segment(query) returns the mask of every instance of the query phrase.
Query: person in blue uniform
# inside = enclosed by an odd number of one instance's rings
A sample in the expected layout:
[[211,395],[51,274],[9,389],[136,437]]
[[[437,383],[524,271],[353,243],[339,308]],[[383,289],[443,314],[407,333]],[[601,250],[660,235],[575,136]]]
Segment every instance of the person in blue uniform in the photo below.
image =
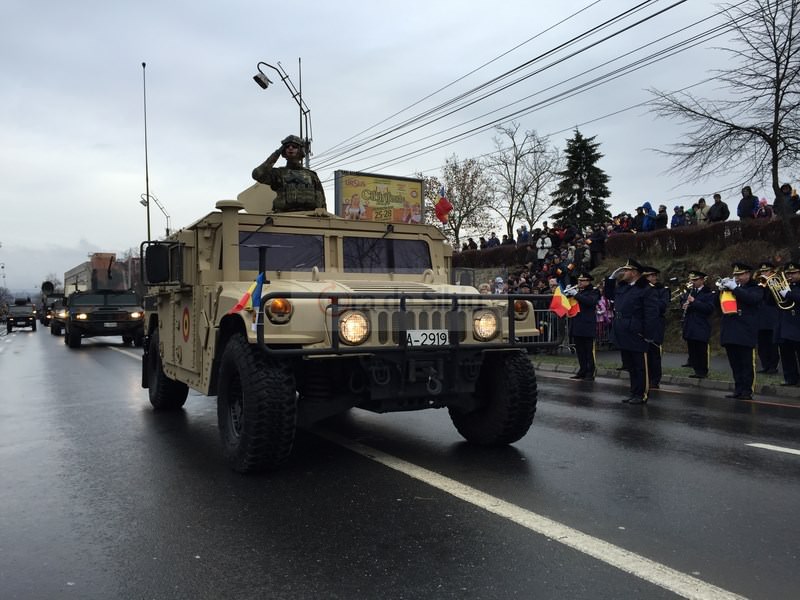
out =
[[620,280],[611,286],[614,303],[614,318],[612,322],[611,341],[620,351],[623,364],[627,367],[630,377],[630,395],[621,401],[633,404],[643,404],[648,400],[647,351],[657,333],[655,329],[658,325],[658,304],[652,287],[646,279],[642,278],[643,265],[632,259],[628,259],[627,263],[615,271],[609,281],[616,281],[617,276]]
[[575,379],[594,380],[596,371],[595,352],[595,340],[597,332],[596,309],[600,299],[600,293],[592,284],[593,277],[589,273],[583,272],[577,277],[577,287],[566,290],[565,294],[576,299],[581,310],[569,320],[570,330],[574,344],[579,366],[578,372],[570,378]]
[[794,303],[792,307],[786,310],[780,310],[778,324],[775,331],[775,339],[778,343],[783,371],[784,382],[781,386],[797,386],[800,382],[800,262],[789,262],[784,265],[783,271],[789,283],[789,287],[779,292],[785,304],[789,306]]
[[[752,399],[755,379],[755,348],[757,343],[758,323],[758,312],[765,290],[752,279],[752,267],[742,262],[737,262],[732,265],[732,278],[723,278],[720,283],[721,289],[731,291],[736,301],[736,311],[727,314],[723,311],[721,319],[721,328],[720,341],[726,351],[734,380],[734,392],[725,397],[744,400]],[[722,293],[720,300],[722,304]]]
[[692,286],[682,303],[682,338],[686,340],[689,358],[687,363],[694,371],[689,377],[702,379],[708,377],[709,363],[709,342],[711,335],[711,319],[716,303],[716,295],[706,284],[707,275],[699,270],[689,272],[689,280]]
[[[778,346],[774,339],[774,331],[777,327],[779,310],[772,294],[764,292],[762,302],[758,312],[758,328],[757,353],[762,367],[757,373],[777,374],[780,359]],[[776,271],[775,265],[768,261],[763,261],[756,272],[756,279],[760,286],[765,287],[761,280],[774,275]]]
[[643,276],[651,286],[658,305],[658,322],[653,326],[653,343],[648,344],[647,361],[649,384],[649,389],[659,389],[662,376],[662,349],[666,328],[666,314],[670,299],[670,290],[657,280],[661,270],[650,266],[643,266]]

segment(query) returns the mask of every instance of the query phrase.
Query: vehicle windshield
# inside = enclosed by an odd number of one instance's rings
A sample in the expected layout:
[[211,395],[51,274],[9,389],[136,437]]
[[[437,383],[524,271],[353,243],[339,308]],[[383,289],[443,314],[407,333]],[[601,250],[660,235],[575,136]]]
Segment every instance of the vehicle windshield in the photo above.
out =
[[70,306],[100,306],[104,305],[113,306],[139,306],[140,302],[138,296],[132,292],[130,293],[118,293],[106,294],[94,293],[75,295],[70,300]]
[[106,296],[107,300],[107,305],[114,306],[139,306],[140,302],[137,295],[134,293],[126,293],[122,294],[110,294]]
[[33,305],[11,305],[9,309],[10,314],[14,316],[24,316],[32,314],[33,310]]
[[367,238],[345,237],[343,241],[344,249],[344,272],[389,273],[420,274],[427,269],[431,268],[431,259],[428,244],[422,240],[395,239],[389,238]]
[[294,234],[267,232],[247,232],[239,231],[240,247],[240,262],[239,266],[241,270],[258,270],[258,247],[267,245],[266,260],[266,271],[311,271],[315,266],[321,271],[325,271],[323,241],[323,236],[307,234]]
[[95,306],[104,304],[104,295],[100,294],[83,294],[74,296],[70,300],[70,306]]

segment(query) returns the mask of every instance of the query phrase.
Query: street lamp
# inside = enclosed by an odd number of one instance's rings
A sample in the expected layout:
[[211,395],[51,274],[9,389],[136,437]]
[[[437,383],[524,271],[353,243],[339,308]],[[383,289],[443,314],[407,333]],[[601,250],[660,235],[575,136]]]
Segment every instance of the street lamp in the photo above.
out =
[[298,57],[298,66],[300,85],[299,91],[293,84],[285,70],[279,61],[277,67],[262,61],[257,63],[257,67],[258,73],[253,76],[254,81],[265,91],[272,82],[262,70],[261,65],[268,67],[276,71],[298,105],[300,113],[300,138],[304,140],[305,160],[305,167],[310,168],[310,146],[312,138],[310,124],[310,110],[302,98],[302,84],[301,59]]
[[[165,217],[166,219],[166,236],[169,236],[171,232],[170,221],[170,216],[166,210],[164,206],[158,198],[151,194],[142,193],[140,197],[140,203],[148,209],[148,228],[149,226],[149,199],[152,199],[157,206]],[[149,239],[149,233],[148,235],[148,241]]]
[[[145,161],[145,169],[146,187],[145,198],[150,197],[149,190],[149,179],[148,156],[147,131],[146,91],[146,63],[142,61],[143,77],[143,102],[144,124],[144,139]],[[150,221],[150,212],[149,203],[145,199],[144,206],[146,207],[147,221],[147,238],[149,242],[151,236]]]

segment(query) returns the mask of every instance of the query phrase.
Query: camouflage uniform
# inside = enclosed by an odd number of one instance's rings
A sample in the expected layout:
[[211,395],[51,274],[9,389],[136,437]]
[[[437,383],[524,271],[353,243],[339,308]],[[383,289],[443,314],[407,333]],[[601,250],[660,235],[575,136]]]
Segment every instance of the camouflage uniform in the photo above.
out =
[[[301,161],[304,155],[303,150],[303,142],[299,137],[291,135],[281,141],[281,147],[277,150],[263,163],[253,170],[252,177],[258,182],[269,186],[277,195],[273,204],[274,212],[313,210],[317,208],[326,208],[326,201],[321,183],[316,173],[312,170],[303,167]],[[287,144],[294,144],[300,148],[296,160],[286,157],[285,152]],[[273,167],[281,156],[288,159],[285,167]]]

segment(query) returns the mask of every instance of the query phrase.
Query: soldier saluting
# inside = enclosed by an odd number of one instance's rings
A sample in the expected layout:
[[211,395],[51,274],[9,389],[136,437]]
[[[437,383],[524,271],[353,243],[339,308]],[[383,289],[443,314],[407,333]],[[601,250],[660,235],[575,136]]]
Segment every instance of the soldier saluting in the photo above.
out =
[[630,377],[630,396],[621,401],[633,404],[642,404],[647,402],[648,393],[647,358],[648,347],[657,333],[654,329],[658,326],[659,313],[657,300],[652,287],[646,279],[642,277],[643,267],[636,260],[628,259],[627,263],[617,269],[607,281],[606,292],[614,303],[614,318],[612,322],[611,341],[620,351],[623,364],[628,369]]
[[[281,146],[268,157],[266,161],[253,170],[252,177],[258,182],[269,186],[277,195],[273,203],[273,212],[279,212],[313,210],[317,208],[326,208],[326,201],[321,183],[316,173],[312,170],[302,166],[302,160],[305,155],[302,141],[298,136],[290,135],[281,141]],[[280,157],[284,157],[286,161],[286,167],[274,167]]]

